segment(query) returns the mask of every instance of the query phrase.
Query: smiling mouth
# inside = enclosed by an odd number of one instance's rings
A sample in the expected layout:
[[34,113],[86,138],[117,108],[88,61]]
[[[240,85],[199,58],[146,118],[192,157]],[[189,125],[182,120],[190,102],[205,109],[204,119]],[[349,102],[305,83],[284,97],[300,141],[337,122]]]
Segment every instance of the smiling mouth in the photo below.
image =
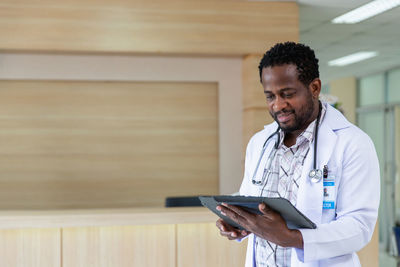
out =
[[285,123],[289,121],[292,117],[295,114],[292,112],[288,113],[282,113],[276,116],[277,119],[279,123]]

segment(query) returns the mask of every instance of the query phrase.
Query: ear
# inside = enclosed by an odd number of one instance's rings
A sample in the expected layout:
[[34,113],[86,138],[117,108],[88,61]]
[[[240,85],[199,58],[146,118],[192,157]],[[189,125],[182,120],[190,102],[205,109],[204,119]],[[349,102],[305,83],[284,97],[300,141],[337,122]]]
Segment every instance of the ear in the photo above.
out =
[[309,85],[309,89],[314,99],[318,99],[321,89],[321,80],[319,78],[315,78]]

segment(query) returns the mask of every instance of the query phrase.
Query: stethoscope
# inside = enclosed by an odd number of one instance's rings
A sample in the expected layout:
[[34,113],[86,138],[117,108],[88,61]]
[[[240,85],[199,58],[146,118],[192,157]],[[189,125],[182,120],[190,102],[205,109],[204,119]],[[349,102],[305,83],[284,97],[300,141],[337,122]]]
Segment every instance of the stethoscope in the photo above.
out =
[[[263,185],[267,176],[268,176],[271,171],[270,169],[272,163],[272,159],[274,158],[280,143],[280,127],[278,126],[277,130],[268,137],[264,144],[254,172],[252,179],[252,183],[256,185]],[[322,105],[319,101],[319,112],[317,117],[315,129],[314,134],[314,150],[313,169],[309,173],[308,177],[312,183],[317,183],[321,180],[323,176],[323,172],[319,169],[317,169],[317,140],[318,136],[319,124],[321,115]],[[268,142],[276,135],[277,139],[274,145],[274,149],[272,149],[267,162],[266,167],[261,179],[256,180],[256,175],[258,171],[260,164],[266,150]]]

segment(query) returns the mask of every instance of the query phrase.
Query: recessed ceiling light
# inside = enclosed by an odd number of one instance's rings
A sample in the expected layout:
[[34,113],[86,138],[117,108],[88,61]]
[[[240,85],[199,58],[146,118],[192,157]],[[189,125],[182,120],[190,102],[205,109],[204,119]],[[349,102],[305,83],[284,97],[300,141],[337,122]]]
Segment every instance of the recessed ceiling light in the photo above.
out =
[[367,51],[363,52],[359,52],[345,56],[345,57],[338,58],[334,60],[329,61],[328,64],[330,66],[343,66],[351,64],[364,60],[374,57],[378,55],[378,52],[374,51]]
[[400,0],[375,0],[357,8],[340,16],[333,19],[331,23],[340,24],[353,24],[362,21],[391,9],[400,5]]

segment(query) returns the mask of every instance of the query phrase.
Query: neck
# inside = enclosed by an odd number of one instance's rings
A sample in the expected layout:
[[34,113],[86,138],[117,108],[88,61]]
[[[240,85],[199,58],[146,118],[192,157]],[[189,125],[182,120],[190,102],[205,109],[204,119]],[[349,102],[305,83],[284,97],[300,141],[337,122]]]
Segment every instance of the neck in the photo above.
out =
[[318,115],[319,117],[320,109],[320,105],[318,101],[317,104],[316,104],[313,112],[312,115],[308,121],[307,120],[300,129],[289,132],[285,132],[285,135],[283,143],[284,143],[286,147],[290,147],[294,145],[296,142],[297,137],[308,127],[310,123],[317,119]]

